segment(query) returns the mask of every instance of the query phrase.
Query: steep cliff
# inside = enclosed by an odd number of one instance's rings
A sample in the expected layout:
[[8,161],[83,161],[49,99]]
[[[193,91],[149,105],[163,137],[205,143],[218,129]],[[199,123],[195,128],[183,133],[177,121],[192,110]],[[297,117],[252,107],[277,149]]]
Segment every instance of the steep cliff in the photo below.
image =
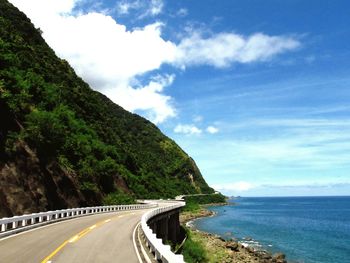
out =
[[127,112],[103,95],[91,89],[74,71],[66,61],[57,57],[52,49],[43,40],[40,30],[33,27],[29,19],[16,8],[4,0],[0,0],[0,115],[1,119],[0,132],[0,217],[31,212],[115,202],[129,201],[133,198],[165,198],[187,193],[208,193],[213,191],[206,183],[194,161],[173,141],[161,133],[155,125],[140,116]]

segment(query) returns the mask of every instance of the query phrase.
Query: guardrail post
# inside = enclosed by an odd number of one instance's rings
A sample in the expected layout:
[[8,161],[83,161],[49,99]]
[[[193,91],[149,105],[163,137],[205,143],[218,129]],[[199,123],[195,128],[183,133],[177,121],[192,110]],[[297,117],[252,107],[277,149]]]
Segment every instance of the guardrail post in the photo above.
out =
[[1,232],[5,232],[7,229],[7,224],[5,223],[1,225]]

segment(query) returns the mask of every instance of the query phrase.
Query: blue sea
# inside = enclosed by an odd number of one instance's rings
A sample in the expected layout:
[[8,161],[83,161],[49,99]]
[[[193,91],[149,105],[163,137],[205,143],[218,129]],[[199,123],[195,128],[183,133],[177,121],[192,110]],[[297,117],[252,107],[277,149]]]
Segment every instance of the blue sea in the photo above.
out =
[[195,226],[200,230],[219,235],[226,239],[234,238],[243,243],[261,249],[267,250],[273,253],[280,252],[284,253],[287,257],[288,262],[323,263],[350,263],[350,197],[266,197],[262,198],[236,198],[228,201],[236,205],[209,207],[210,210],[217,212],[217,216],[195,220]]

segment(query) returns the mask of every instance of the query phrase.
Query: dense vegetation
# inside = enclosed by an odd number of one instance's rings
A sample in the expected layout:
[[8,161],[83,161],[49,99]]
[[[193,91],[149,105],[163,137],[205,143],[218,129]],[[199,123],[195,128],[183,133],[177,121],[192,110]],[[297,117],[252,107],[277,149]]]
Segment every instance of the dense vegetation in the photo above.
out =
[[201,263],[208,262],[208,259],[206,251],[204,247],[200,242],[196,241],[192,238],[192,234],[190,230],[186,230],[187,236],[187,238],[184,244],[182,253],[184,257],[185,262],[190,263]]
[[[0,166],[15,159],[18,154],[18,142],[23,142],[35,151],[42,166],[56,161],[61,168],[73,175],[77,179],[79,190],[90,204],[129,202],[136,198],[164,198],[173,197],[179,194],[200,193],[209,193],[213,191],[205,182],[193,160],[177,146],[175,142],[163,135],[155,125],[139,116],[128,112],[116,105],[103,95],[91,89],[74,71],[66,61],[58,58],[42,38],[40,29],[34,28],[29,19],[5,0],[0,0],[0,107],[3,124],[0,129]],[[118,184],[118,180],[125,183]]]

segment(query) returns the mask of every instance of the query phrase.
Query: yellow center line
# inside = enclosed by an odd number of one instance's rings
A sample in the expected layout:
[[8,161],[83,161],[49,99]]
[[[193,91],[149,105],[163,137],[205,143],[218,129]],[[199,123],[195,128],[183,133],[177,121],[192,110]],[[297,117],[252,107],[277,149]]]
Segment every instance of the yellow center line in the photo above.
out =
[[40,263],[46,263],[56,254],[64,247],[65,247],[68,242],[69,241],[66,241],[64,242],[55,250]]
[[86,232],[85,230],[82,234],[78,235],[76,239],[72,242],[69,243],[73,243],[77,241],[90,232],[91,232],[92,229],[89,227]]
[[[90,232],[95,228],[105,223],[109,222],[113,219],[117,218],[118,217],[114,217],[109,219],[101,221],[95,224],[84,229],[77,234],[65,241],[58,247],[49,255],[44,259],[40,262],[43,263],[49,263],[50,258],[51,259],[61,250],[69,243],[73,243],[77,241]],[[127,213],[126,215],[132,215],[136,213]],[[124,215],[119,215],[118,218],[120,218],[124,216]]]
[[91,231],[90,228],[90,227],[84,229],[77,234],[65,241],[57,248],[48,256],[43,260],[42,261],[41,263],[46,263],[55,255],[63,248],[69,243],[71,243],[75,242],[80,239],[80,238],[86,234]]
[[75,242],[78,238],[80,236],[77,235],[73,237],[74,238],[69,239],[69,243],[71,243]]

